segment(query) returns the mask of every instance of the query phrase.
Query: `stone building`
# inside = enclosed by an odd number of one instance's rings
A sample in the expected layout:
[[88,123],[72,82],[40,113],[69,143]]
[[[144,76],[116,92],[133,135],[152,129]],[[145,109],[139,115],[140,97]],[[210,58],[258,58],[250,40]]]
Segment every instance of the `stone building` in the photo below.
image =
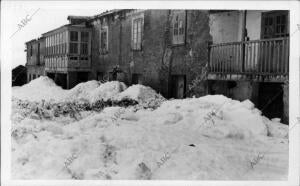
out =
[[92,56],[93,70],[92,78],[97,78],[98,80],[107,79],[112,80],[116,79],[124,82],[128,84],[133,84],[138,83],[150,86],[167,97],[181,98],[192,95],[203,95],[207,94],[204,81],[194,86],[192,91],[187,91],[195,78],[201,76],[208,59],[207,48],[207,43],[210,39],[209,30],[209,26],[208,11],[188,10],[113,10],[96,16],[89,21],[93,26]]
[[128,85],[135,84],[142,84],[153,88],[167,98],[181,98],[193,96],[201,96],[209,94],[223,94],[234,99],[242,100],[249,99],[269,117],[278,117],[288,121],[288,92],[289,16],[288,11],[260,11],[252,10],[248,11],[218,10],[141,10],[123,9],[108,11],[91,17],[79,16],[68,16],[69,24],[43,34],[45,42],[45,74],[54,79],[60,85],[65,88],[71,88],[80,82],[94,79],[106,81],[116,80],[123,81]]
[[209,92],[213,94],[222,94],[235,99],[240,100],[250,99],[264,114],[270,118],[282,118],[286,124],[288,120],[288,98],[289,52],[289,12],[280,10],[274,11],[265,11],[250,10],[248,11],[211,11],[209,16],[210,22],[210,34],[212,37],[212,43],[209,47],[209,53],[210,57],[208,62],[209,66],[208,80],[209,82]]
[[42,36],[41,38],[35,39],[25,43],[26,45],[26,50],[25,50],[27,54],[26,56],[27,62],[26,60],[27,76],[27,82],[28,82],[40,76],[45,75],[45,59],[44,61],[45,45],[44,39]]

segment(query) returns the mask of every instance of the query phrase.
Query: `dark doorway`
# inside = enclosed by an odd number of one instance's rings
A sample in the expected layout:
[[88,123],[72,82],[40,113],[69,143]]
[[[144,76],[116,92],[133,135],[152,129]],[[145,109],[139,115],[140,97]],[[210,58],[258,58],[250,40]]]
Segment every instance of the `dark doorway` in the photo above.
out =
[[55,76],[55,74],[53,73],[47,73],[47,76],[53,80],[54,80]]
[[88,72],[78,72],[77,75],[77,83],[80,83],[88,81]]
[[171,80],[171,97],[175,98],[180,99],[184,98],[186,95],[185,96],[186,84],[186,76],[184,75],[172,75]]
[[132,74],[132,84],[142,84],[142,75],[140,74]]
[[283,110],[284,106],[283,101],[283,88],[281,83],[261,83],[259,84],[258,103],[258,107],[262,112],[262,114],[271,119],[274,118],[279,118],[283,119]]
[[57,85],[62,87],[64,89],[68,88],[67,87],[67,74],[57,73],[56,72],[54,80]]
[[104,80],[104,73],[102,72],[97,72],[97,80],[100,81]]

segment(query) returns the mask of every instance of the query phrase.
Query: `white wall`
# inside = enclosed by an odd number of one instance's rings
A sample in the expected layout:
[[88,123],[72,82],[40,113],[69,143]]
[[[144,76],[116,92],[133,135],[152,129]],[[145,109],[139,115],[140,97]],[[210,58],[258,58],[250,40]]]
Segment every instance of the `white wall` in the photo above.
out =
[[260,39],[261,31],[261,16],[262,12],[267,12],[265,11],[254,10],[251,10],[247,11],[246,23],[246,27],[248,32],[248,36],[250,39],[251,40],[256,40]]
[[[233,11],[231,12],[225,12],[210,14],[210,34],[212,35],[214,44],[218,43],[222,43],[231,42],[241,41],[242,30],[243,12],[241,11]],[[266,12],[267,11],[253,10],[248,10],[247,13],[246,22],[246,26],[250,40],[256,40],[260,39],[261,31],[261,16],[262,12]]]
[[212,35],[213,41],[214,44],[218,43],[222,43],[240,41],[241,39],[241,27],[242,15],[241,17],[242,12],[240,11],[233,11],[231,12],[224,12],[220,13],[210,14],[210,34]]

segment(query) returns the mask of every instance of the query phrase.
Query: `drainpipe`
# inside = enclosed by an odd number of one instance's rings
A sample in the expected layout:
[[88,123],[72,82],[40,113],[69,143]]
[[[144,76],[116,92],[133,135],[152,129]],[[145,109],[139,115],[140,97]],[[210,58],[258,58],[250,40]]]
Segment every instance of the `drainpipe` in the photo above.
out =
[[244,10],[243,13],[242,28],[242,39],[241,37],[242,45],[242,52],[241,50],[242,54],[242,72],[246,71],[245,70],[245,45],[244,41],[245,43],[246,31],[246,22],[247,10]]

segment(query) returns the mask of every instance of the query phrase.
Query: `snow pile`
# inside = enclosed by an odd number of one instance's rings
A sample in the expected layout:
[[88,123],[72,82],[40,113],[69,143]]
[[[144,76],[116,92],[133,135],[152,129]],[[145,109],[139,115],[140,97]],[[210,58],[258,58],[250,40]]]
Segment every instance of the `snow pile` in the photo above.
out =
[[[261,115],[260,111],[256,109],[250,101],[239,102],[219,95],[196,98],[164,101],[157,109],[141,109],[137,110],[132,107],[106,107],[100,113],[93,112],[83,115],[78,121],[66,122],[63,117],[47,120],[43,118],[34,118],[26,117],[22,120],[13,120],[12,133],[12,178],[25,179],[183,179],[188,180],[261,179],[286,179],[288,171],[288,139],[286,135],[281,135],[279,131],[287,133],[289,129],[276,121],[271,121]],[[148,90],[143,93],[144,87],[138,86],[133,86],[120,93],[118,98],[126,97],[147,102],[154,95]],[[263,154],[263,158],[257,160],[258,154]],[[278,127],[272,128],[274,122]]]
[[19,99],[32,101],[51,100],[60,100],[65,99],[65,96],[67,91],[56,85],[53,81],[53,80],[45,76],[42,76],[38,78],[33,80],[29,83],[24,85],[21,87],[17,87],[13,88],[12,95],[14,97]]
[[90,95],[92,91],[93,91],[100,86],[100,83],[97,81],[93,80],[91,81],[90,81],[82,83],[79,84],[74,87],[67,92],[67,100],[88,100],[90,99]]
[[133,85],[128,88],[125,84],[121,82],[115,81],[106,82],[102,84],[98,81],[93,80],[79,84],[73,88],[69,90],[64,90],[60,87],[55,84],[52,79],[42,76],[21,87],[13,87],[13,99],[33,101],[37,101],[39,102],[45,100],[45,101],[60,102],[86,102],[92,105],[102,101],[106,102],[107,101],[119,102],[123,100],[132,100],[131,102],[137,101],[142,107],[153,108],[157,107],[165,100],[162,96],[158,94],[151,88],[146,86],[140,85]]
[[121,100],[125,98],[127,98],[132,99],[137,101],[142,105],[146,107],[156,108],[158,106],[164,101],[166,100],[164,97],[159,94],[156,93],[156,91],[149,87],[141,85],[135,85],[131,86],[127,89],[119,94],[118,99]]
[[93,90],[90,94],[90,101],[93,102],[94,102],[101,99],[103,100],[107,100],[111,99],[111,100],[115,99],[114,97],[116,96],[127,88],[127,87],[124,83],[116,81],[110,81],[112,82],[107,82],[103,84],[102,84],[97,88]]

